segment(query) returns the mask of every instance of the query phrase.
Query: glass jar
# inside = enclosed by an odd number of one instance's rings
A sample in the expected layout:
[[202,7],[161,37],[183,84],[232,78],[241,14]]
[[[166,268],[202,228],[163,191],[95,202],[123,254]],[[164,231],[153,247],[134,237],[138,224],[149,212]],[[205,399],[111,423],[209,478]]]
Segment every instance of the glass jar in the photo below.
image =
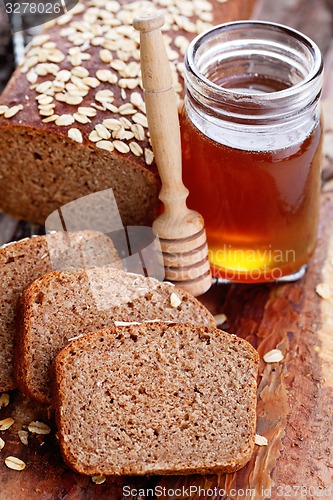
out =
[[322,86],[323,61],[319,48],[306,36],[288,27],[272,23],[253,21],[239,21],[218,26],[197,37],[190,45],[185,58],[185,81],[186,93],[181,122],[183,157],[183,180],[190,193],[187,206],[200,212],[205,220],[211,265],[214,276],[232,282],[260,282],[297,279],[304,274],[307,263],[315,248],[318,221],[320,186],[322,127],[320,117],[320,98]]

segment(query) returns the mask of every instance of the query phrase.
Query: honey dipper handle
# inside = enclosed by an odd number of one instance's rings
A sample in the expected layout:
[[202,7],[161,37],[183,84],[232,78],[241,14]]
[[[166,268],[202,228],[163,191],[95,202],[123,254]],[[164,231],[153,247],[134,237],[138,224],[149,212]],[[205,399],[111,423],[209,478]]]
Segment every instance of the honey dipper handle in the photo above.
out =
[[140,31],[141,59],[142,76],[149,129],[155,158],[162,183],[162,187],[159,197],[164,204],[166,211],[170,213],[177,211],[179,216],[187,212],[186,201],[188,192],[182,181],[182,163],[180,130],[176,95],[174,90],[171,69],[161,31],[165,21],[163,15],[158,13],[135,18],[133,26]]

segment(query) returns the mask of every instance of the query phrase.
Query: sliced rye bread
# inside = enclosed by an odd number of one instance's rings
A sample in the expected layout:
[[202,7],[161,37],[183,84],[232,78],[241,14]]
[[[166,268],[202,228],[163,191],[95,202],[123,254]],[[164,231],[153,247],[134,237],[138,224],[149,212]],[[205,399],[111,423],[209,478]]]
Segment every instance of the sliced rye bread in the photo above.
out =
[[101,233],[93,231],[83,231],[74,233],[55,233],[45,236],[36,236],[8,244],[0,248],[0,293],[1,297],[0,308],[0,391],[13,390],[16,386],[13,375],[14,340],[16,329],[15,323],[16,315],[16,303],[22,291],[36,279],[54,269],[77,268],[87,266],[105,265],[110,264],[120,268],[121,262],[111,240]]
[[167,283],[162,283],[154,279],[106,268],[96,269],[85,272],[53,272],[35,281],[22,295],[19,305],[20,310],[19,319],[17,348],[15,352],[15,372],[18,388],[26,395],[42,404],[52,404],[49,374],[49,367],[57,354],[73,337],[113,326],[115,321],[141,321],[158,319],[164,321],[168,320],[180,323],[189,323],[215,326],[214,318],[204,306],[188,293]]
[[256,395],[259,355],[247,341],[212,327],[159,323],[147,323],[138,326],[116,327],[84,336],[71,342],[55,358],[52,368],[53,387],[60,447],[65,462],[76,472],[93,476],[98,475],[204,474],[235,472],[249,461],[253,451],[256,425]]

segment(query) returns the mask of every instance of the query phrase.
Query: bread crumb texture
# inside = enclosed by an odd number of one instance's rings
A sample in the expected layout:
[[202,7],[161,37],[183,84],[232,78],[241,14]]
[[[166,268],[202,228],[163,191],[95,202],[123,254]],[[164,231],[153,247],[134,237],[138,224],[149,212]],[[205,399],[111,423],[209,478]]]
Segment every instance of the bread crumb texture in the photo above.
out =
[[254,446],[256,418],[256,382],[258,366],[258,355],[251,345],[243,340],[212,327],[158,323],[148,323],[140,325],[113,328],[88,335],[73,342],[61,351],[53,363],[56,412],[62,454],[68,465],[78,472],[92,476],[164,474],[180,474],[230,472],[241,468],[250,459]]
[[41,403],[51,403],[49,375],[49,367],[53,359],[69,340],[78,336],[113,326],[115,321],[134,321],[139,322],[159,318],[164,321],[210,325],[215,325],[214,318],[204,306],[185,291],[178,289],[177,294],[182,303],[177,307],[172,307],[169,299],[175,288],[168,284],[153,279],[108,268],[93,268],[85,272],[67,271],[50,273],[37,280],[26,290],[21,299],[22,309],[22,321],[19,326],[18,335],[19,343],[22,348],[20,352],[16,351],[16,379],[22,392]]

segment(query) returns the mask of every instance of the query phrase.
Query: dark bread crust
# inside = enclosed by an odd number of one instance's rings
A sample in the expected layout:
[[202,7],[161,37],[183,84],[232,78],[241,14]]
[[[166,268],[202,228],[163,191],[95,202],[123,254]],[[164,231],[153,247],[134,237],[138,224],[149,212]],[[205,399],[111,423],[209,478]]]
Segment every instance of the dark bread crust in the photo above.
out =
[[[136,326],[116,327],[86,335],[73,341],[61,350],[54,360],[51,367],[53,396],[56,410],[55,414],[59,437],[59,442],[63,459],[70,468],[81,474],[90,475],[178,475],[228,473],[235,472],[244,466],[250,459],[253,452],[256,426],[256,381],[259,363],[259,357],[257,351],[244,340],[215,328],[175,324],[156,323]],[[239,398],[247,398],[248,407],[246,412],[240,416],[246,419],[251,414],[248,430],[248,435],[243,438],[239,435],[230,436],[226,439],[239,439],[242,445],[246,442],[245,450],[241,445],[238,453],[234,451],[233,455],[208,465],[202,456],[202,466],[193,466],[195,454],[189,443],[189,455],[185,467],[175,467],[172,463],[172,456],[168,456],[170,466],[145,465],[141,463],[125,465],[113,464],[104,465],[102,457],[97,465],[89,465],[89,456],[85,457],[88,462],[81,461],[73,450],[76,446],[79,452],[79,442],[75,443],[75,438],[69,436],[68,431],[69,421],[72,415],[68,414],[69,400],[71,403],[70,408],[74,408],[72,394],[69,388],[74,382],[76,370],[73,360],[77,362],[80,370],[84,369],[84,362],[80,363],[80,353],[90,354],[92,346],[99,352],[99,345],[106,343],[108,349],[121,350],[121,337],[125,339],[134,336],[138,337],[147,335],[149,342],[156,341],[155,335],[165,338],[172,329],[177,331],[180,338],[186,330],[196,331],[198,338],[204,341],[209,338],[216,340],[222,344],[227,358],[229,353],[229,346],[232,345],[231,349],[236,350],[239,361],[247,363],[248,385],[250,389],[249,393],[238,393]],[[85,395],[81,390],[82,397],[78,403],[89,408],[89,401],[95,397],[100,398],[99,394],[91,394],[88,389]],[[112,388],[116,377],[120,376],[118,372],[113,373],[110,365],[108,382]],[[102,432],[107,430],[99,426],[98,415],[96,415],[96,428],[91,432]],[[162,371],[166,366],[164,359],[153,362],[162,365]],[[151,410],[151,403],[147,397],[147,412]],[[124,421],[122,425],[126,429],[125,416],[127,410],[124,406]],[[111,412],[110,421],[114,422],[115,417]],[[103,397],[98,402],[102,408]],[[139,417],[144,419],[149,417],[143,414]],[[108,389],[104,385],[102,389],[108,393]],[[193,386],[196,387],[197,380],[193,380]],[[149,420],[146,427],[153,425]],[[114,436],[109,435],[110,443]],[[147,380],[149,394],[150,382]],[[115,399],[119,395],[115,391]],[[235,375],[230,374],[230,380]],[[179,399],[180,407],[183,401]],[[216,441],[220,440],[217,434]],[[135,378],[136,372],[132,374]],[[103,361],[101,357],[101,366]]]
[[[0,159],[0,189],[2,193],[0,204],[2,209],[18,217],[43,224],[48,215],[58,208],[73,200],[110,187],[113,189],[124,225],[150,225],[156,216],[159,207],[158,196],[160,188],[160,181],[155,163],[146,162],[144,155],[136,156],[131,152],[124,154],[116,150],[111,152],[100,149],[88,139],[90,132],[106,118],[120,118],[121,114],[98,110],[96,117],[92,117],[90,123],[84,124],[77,121],[68,126],[58,126],[53,123],[43,123],[44,116],[40,116],[36,99],[37,93],[18,67],[0,99],[0,104],[9,106],[24,105],[23,109],[10,119],[0,115],[0,148],[2,152]],[[213,10],[213,24],[217,24],[235,19],[247,18],[255,0],[230,0],[225,3],[220,3],[216,0],[210,0]],[[117,107],[130,101],[132,90],[126,89],[127,95],[126,100],[122,97],[119,85],[102,82],[99,87],[90,89],[88,94],[80,105],[71,105],[54,99],[56,115],[76,114],[79,107],[89,107],[94,100],[96,92],[105,89],[112,89],[115,98],[114,103]],[[64,25],[55,25],[47,29],[50,39],[64,55],[68,55],[69,49],[75,47],[66,36],[61,36],[61,31],[69,26],[69,22]],[[102,46],[90,46],[84,51],[91,55],[91,59],[80,64],[90,71],[90,77],[94,77],[98,69],[110,69],[109,65],[100,61],[99,52]],[[186,29],[169,30],[168,35],[172,40],[170,47],[179,54],[179,62],[184,58],[174,41],[180,35],[190,40],[198,33],[189,33]],[[80,144],[68,138],[68,130],[74,126],[82,133],[84,143]],[[57,63],[60,70],[72,70],[73,66],[67,56],[64,61]],[[144,140],[135,139],[143,150],[151,148],[146,130]],[[56,75],[39,76],[38,83],[48,80],[54,80]],[[73,21],[81,22],[85,13],[74,14]],[[179,94],[182,95],[183,79],[179,76]],[[200,18],[201,12],[197,12],[191,19],[195,22]],[[93,3],[83,0],[79,4],[93,6]],[[129,0],[119,0],[120,5],[130,4]],[[139,86],[133,90],[142,95],[142,90]],[[117,51],[112,51],[114,59],[118,58]],[[121,79],[116,70],[111,69],[113,73]],[[163,8],[158,1],[154,0],[154,4]],[[131,140],[125,140],[126,144],[130,144]],[[131,119],[130,114],[124,117]]]

